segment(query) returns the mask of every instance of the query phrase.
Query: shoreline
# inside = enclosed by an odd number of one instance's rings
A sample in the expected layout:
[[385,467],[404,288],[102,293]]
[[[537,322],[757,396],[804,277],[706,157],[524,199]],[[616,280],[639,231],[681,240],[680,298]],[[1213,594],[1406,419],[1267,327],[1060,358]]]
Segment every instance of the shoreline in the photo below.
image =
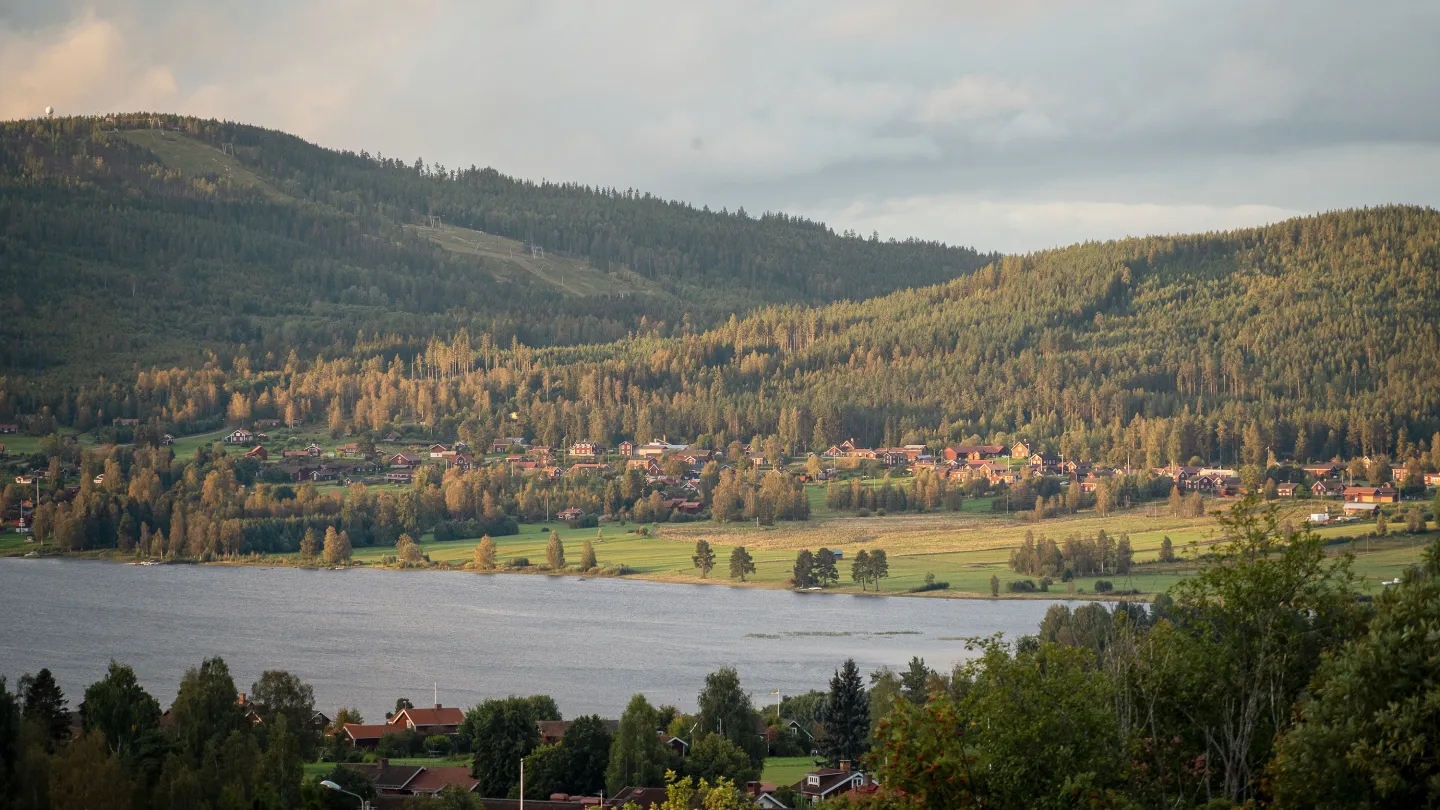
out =
[[1072,601],[1149,603],[1156,594],[1151,593],[1112,595],[1055,591],[1027,593],[1003,593],[997,596],[979,592],[943,589],[913,593],[906,591],[857,592],[846,587],[828,588],[819,591],[795,590],[776,583],[747,581],[743,583],[731,580],[672,575],[587,573],[577,570],[556,573],[546,570],[502,570],[480,571],[464,566],[433,565],[419,567],[356,563],[340,566],[298,564],[287,558],[200,561],[196,560],[135,560],[121,557],[112,550],[100,551],[42,553],[33,558],[17,552],[0,555],[0,559],[60,560],[128,565],[189,566],[227,568],[254,567],[344,571],[353,570],[370,570],[394,573],[462,573],[480,576],[500,576],[599,579],[791,592],[809,596],[852,596],[878,598],[892,597],[984,601]]

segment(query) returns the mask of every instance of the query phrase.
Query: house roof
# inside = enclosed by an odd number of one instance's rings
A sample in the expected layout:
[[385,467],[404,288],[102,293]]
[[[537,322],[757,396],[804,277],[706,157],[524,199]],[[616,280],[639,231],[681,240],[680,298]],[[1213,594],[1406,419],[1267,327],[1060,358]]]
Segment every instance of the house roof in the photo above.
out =
[[457,726],[464,721],[464,713],[456,707],[445,707],[437,706],[432,708],[411,708],[403,709],[390,719],[390,725],[407,725],[402,718],[406,718],[417,727],[438,726]]
[[344,732],[354,740],[377,740],[387,734],[397,733],[398,729],[392,725],[384,724],[360,724],[346,723],[343,727]]
[[368,763],[346,764],[345,766],[363,775],[373,783],[378,790],[397,790],[406,789],[419,774],[426,769],[422,766],[412,766],[392,765],[386,762]]
[[[857,777],[860,785],[869,781],[862,772],[857,771],[826,768],[814,771],[808,773],[792,786],[792,790],[803,794],[823,797],[840,790],[844,790],[854,785]],[[811,777],[818,777],[818,785],[810,784]]]
[[437,793],[448,785],[457,785],[467,791],[473,790],[479,780],[472,776],[470,766],[452,766],[448,767],[424,767],[405,788],[413,793]]

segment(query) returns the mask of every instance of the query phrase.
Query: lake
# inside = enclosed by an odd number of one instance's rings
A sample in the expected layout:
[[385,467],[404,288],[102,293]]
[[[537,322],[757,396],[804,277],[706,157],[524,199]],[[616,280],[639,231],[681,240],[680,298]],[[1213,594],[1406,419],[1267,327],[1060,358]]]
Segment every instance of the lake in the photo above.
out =
[[20,675],[49,666],[74,707],[112,658],[132,666],[147,689],[168,706],[183,673],[206,657],[223,656],[242,692],[267,668],[289,669],[314,686],[318,708],[331,715],[338,705],[355,706],[376,723],[401,695],[422,706],[431,702],[434,687],[442,704],[467,707],[489,697],[543,693],[553,695],[566,717],[589,713],[616,718],[634,692],[691,711],[706,674],[727,665],[736,667],[758,706],[773,700],[770,693],[794,694],[827,687],[829,676],[849,656],[867,673],[882,666],[903,667],[914,654],[942,672],[967,656],[961,637],[1033,633],[1051,601],[884,598],[607,579],[518,575],[175,565],[135,566],[89,561],[0,558],[0,672],[12,685]]

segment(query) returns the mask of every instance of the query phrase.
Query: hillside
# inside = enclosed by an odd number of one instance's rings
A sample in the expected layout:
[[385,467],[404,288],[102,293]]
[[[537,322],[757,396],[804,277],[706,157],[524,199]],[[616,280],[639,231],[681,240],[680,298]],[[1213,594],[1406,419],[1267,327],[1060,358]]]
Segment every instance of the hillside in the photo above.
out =
[[[773,436],[789,453],[820,449],[852,435],[864,446],[1026,438],[1067,457],[1150,466],[1197,457],[1218,464],[1384,453],[1399,458],[1431,444],[1440,416],[1440,212],[1411,206],[1328,213],[1238,232],[1087,244],[1001,260],[951,282],[853,303],[767,307],[709,330],[670,337],[647,333],[609,343],[509,349],[479,328],[425,345],[408,362],[383,362],[394,351],[365,344],[326,363],[289,362],[230,335],[232,353],[210,368],[147,376],[139,389],[89,387],[56,396],[11,378],[0,392],[0,416],[52,407],[58,414],[119,413],[162,423],[216,418],[238,399],[255,417],[291,414],[346,432],[422,422],[486,445],[493,435],[528,435],[550,445],[587,435],[607,442],[665,436],[718,444]],[[375,249],[436,261],[409,240]],[[336,305],[322,311],[342,318],[351,309]],[[465,264],[439,262],[434,266],[465,272]],[[236,297],[236,312],[253,305]]]
[[629,191],[524,182],[485,168],[460,171],[324,149],[289,135],[248,126],[172,116],[128,115],[0,123],[0,373],[41,375],[54,384],[67,375],[121,374],[152,365],[192,366],[242,345],[259,356],[333,357],[355,351],[410,356],[433,336],[468,330],[506,346],[513,338],[532,346],[605,342],[636,332],[667,335],[715,324],[768,303],[816,304],[868,297],[954,278],[990,260],[970,250],[923,242],[879,242],[838,235],[818,223],[777,215],[714,212]]

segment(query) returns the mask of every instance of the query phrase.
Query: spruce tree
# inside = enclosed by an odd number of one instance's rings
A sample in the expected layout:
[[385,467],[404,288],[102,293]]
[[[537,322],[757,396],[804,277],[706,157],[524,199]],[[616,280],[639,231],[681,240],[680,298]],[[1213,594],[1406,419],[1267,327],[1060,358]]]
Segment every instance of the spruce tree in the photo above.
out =
[[825,732],[821,741],[822,753],[832,767],[844,760],[856,765],[869,750],[870,718],[869,696],[864,688],[858,668],[853,659],[847,659],[831,679],[830,690],[821,708],[821,723]]
[[18,690],[23,700],[22,715],[24,719],[34,722],[45,731],[52,742],[65,739],[69,734],[70,726],[65,697],[48,668],[43,668],[33,676],[25,675],[18,682]]

